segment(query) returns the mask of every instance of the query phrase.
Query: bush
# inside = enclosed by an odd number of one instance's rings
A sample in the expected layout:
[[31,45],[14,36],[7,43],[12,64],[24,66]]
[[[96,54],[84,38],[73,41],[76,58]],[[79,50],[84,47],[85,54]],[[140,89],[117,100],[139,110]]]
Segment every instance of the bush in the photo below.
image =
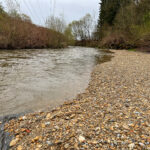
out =
[[65,46],[66,46],[66,41],[65,37],[62,33],[42,27],[37,26],[33,24],[29,21],[22,20],[21,18],[13,18],[8,15],[9,14],[4,13],[0,13],[0,48],[3,49],[14,49],[33,48],[61,48]]

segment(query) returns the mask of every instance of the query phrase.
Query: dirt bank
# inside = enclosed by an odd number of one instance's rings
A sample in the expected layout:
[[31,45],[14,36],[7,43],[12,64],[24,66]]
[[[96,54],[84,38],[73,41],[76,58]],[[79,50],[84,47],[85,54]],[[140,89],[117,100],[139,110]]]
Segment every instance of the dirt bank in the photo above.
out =
[[43,112],[31,114],[12,120],[5,125],[5,130],[13,135],[14,137],[10,144],[11,149],[26,150],[36,149],[37,150],[49,149],[53,150],[68,149],[86,149],[90,150],[101,149],[150,149],[150,54],[125,51],[113,51],[115,56],[111,61],[96,66],[92,74],[91,81],[88,88],[86,89],[85,93],[81,94],[74,100],[70,102],[67,102],[63,105],[50,112]]

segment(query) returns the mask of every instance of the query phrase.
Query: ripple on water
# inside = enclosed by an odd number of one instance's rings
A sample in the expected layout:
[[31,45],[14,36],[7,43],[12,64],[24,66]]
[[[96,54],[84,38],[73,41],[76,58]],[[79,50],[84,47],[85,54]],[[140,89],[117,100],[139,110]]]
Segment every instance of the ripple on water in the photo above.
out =
[[48,107],[54,107],[62,103],[66,100],[75,98],[77,94],[83,92],[88,85],[90,77],[90,74],[93,68],[97,63],[97,57],[102,58],[106,54],[98,49],[91,48],[71,47],[66,49],[56,50],[49,49],[37,50],[15,50],[11,51],[1,50],[0,53],[0,103],[1,101],[0,110],[0,116],[24,112],[32,110],[35,111],[40,109],[44,109]]

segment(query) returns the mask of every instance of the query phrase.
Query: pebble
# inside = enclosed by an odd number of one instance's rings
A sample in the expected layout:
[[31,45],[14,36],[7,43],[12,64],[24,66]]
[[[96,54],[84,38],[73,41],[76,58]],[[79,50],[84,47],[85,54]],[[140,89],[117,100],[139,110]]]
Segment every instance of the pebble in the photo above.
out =
[[47,127],[46,126],[43,122],[41,126],[43,127],[41,128],[43,128]]
[[10,147],[15,146],[19,140],[19,138],[17,138],[13,140],[10,142]]
[[40,137],[38,136],[36,136],[36,137],[32,139],[32,141],[33,143],[38,141],[39,139],[40,141]]
[[41,148],[42,146],[43,145],[39,144],[38,143],[37,148]]
[[52,146],[54,144],[50,141],[46,141],[46,143],[50,146]]
[[17,150],[23,150],[23,147],[21,145],[17,147]]
[[65,144],[64,148],[68,149],[69,148],[69,144]]
[[80,143],[84,142],[85,140],[85,136],[84,138],[81,134],[79,137],[80,138],[78,138]]
[[57,126],[53,127],[58,130],[59,130],[59,127]]
[[51,115],[49,112],[46,117],[48,119],[50,119]]
[[142,147],[145,147],[145,144],[141,143],[138,144]]
[[46,122],[45,124],[46,126],[51,124],[49,123],[51,122]]
[[135,145],[136,144],[132,143],[128,145],[129,149],[132,150],[134,149]]

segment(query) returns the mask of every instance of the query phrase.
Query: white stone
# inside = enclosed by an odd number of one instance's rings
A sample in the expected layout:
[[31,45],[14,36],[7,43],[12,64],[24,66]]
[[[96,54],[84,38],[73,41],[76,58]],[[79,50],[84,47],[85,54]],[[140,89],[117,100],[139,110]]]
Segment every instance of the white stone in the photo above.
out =
[[85,141],[85,136],[84,138],[81,134],[79,137],[79,142],[81,142],[81,143]]
[[132,150],[134,149],[135,145],[136,144],[132,143],[128,145],[129,149]]

